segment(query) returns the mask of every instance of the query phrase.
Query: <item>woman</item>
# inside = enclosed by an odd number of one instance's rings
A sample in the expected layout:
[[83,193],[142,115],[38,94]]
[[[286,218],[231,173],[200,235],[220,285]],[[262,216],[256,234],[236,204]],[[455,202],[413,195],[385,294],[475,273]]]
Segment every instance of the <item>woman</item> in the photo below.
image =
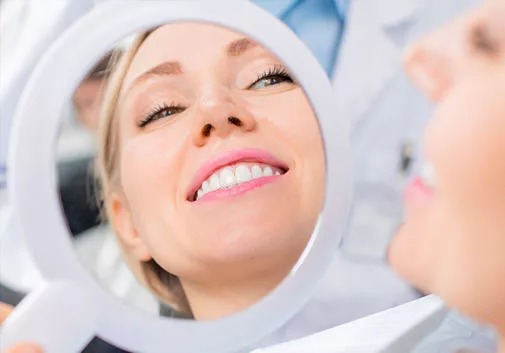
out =
[[418,42],[406,56],[406,67],[413,79],[428,97],[437,104],[435,116],[425,134],[425,147],[426,155],[432,166],[428,175],[413,182],[405,193],[407,221],[392,242],[389,255],[392,266],[405,278],[424,291],[438,294],[452,307],[482,322],[495,326],[502,339],[501,352],[505,352],[505,166],[505,148],[505,2],[501,0],[490,0],[457,21]]
[[279,59],[250,39],[226,29],[206,24],[186,23],[166,25],[141,35],[123,56],[110,79],[104,101],[104,113],[100,129],[99,179],[106,213],[120,242],[126,261],[140,282],[157,294],[165,303],[181,313],[199,320],[214,319],[240,311],[255,303],[277,286],[289,272],[303,251],[312,233],[322,206],[324,186],[324,152],[316,118],[307,97]]
[[208,24],[182,23],[162,26],[139,36],[117,64],[105,92],[98,165],[101,196],[107,216],[118,238],[126,261],[140,282],[160,297],[162,301],[184,315],[200,320],[214,319],[235,313],[255,303],[276,287],[287,275],[303,251],[312,233],[322,207],[325,178],[325,164],[322,140],[315,115],[304,92],[279,59],[252,40],[229,30]]
[[312,233],[322,206],[324,183],[324,154],[316,117],[303,91],[276,57],[250,39],[226,29],[206,24],[185,23],[166,25],[140,36],[123,58],[112,77],[105,97],[99,165],[103,199],[107,214],[129,263],[141,281],[175,309],[199,320],[212,319],[235,313],[255,303],[278,285],[298,259]]

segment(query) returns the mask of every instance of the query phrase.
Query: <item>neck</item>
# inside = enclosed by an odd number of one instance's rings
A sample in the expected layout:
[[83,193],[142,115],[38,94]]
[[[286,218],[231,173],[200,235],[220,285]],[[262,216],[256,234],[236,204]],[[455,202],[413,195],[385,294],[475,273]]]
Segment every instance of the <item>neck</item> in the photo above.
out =
[[195,320],[209,320],[221,318],[237,313],[251,306],[256,303],[273,290],[282,280],[287,274],[283,273],[273,278],[271,274],[264,274],[255,280],[249,276],[243,276],[240,280],[217,282],[214,278],[212,283],[197,283],[181,280],[187,298],[194,316]]
[[500,343],[498,351],[498,353],[505,353],[505,330],[504,332],[502,329],[501,334],[499,334],[499,339]]

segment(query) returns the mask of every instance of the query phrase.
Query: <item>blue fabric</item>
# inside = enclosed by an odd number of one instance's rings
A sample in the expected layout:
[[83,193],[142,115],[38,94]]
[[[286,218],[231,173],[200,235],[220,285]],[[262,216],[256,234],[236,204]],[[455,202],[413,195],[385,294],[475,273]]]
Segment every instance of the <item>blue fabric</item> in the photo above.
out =
[[345,29],[345,24],[350,0],[253,0],[253,2],[262,7],[287,24],[300,38],[309,48],[319,61],[330,77],[332,75],[339,49],[342,36]]

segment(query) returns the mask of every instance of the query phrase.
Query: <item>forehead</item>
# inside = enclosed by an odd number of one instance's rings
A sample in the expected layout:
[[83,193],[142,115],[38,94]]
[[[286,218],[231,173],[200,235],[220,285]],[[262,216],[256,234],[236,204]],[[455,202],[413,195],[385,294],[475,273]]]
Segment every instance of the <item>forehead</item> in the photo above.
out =
[[124,86],[128,86],[128,84],[141,74],[151,68],[164,62],[177,61],[184,65],[197,59],[201,62],[206,58],[209,60],[213,57],[224,55],[228,44],[245,36],[232,30],[211,24],[199,23],[178,23],[176,24],[169,24],[159,27],[151,33],[141,45],[130,66],[124,81]]

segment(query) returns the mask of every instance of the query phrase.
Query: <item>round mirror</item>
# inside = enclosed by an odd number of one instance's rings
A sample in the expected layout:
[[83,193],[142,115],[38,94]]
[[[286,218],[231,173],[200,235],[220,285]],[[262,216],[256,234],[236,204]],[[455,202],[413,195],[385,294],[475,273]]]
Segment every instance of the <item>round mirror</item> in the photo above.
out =
[[[135,36],[133,42],[106,54],[86,76],[72,96],[78,124],[64,130],[60,139],[59,182],[63,208],[77,248],[86,263],[106,287],[118,295],[139,305],[148,305],[143,288],[156,297],[162,315],[186,317],[197,320],[214,319],[235,313],[253,304],[270,292],[287,276],[307,245],[322,208],[325,173],[323,144],[315,114],[303,88],[281,60],[251,38],[232,30],[210,23],[180,22],[160,26]],[[88,129],[98,137],[88,141],[89,157],[72,150],[77,144],[76,130]],[[100,217],[107,223],[100,226]]]
[[[21,102],[14,129],[10,181],[13,186],[13,201],[38,266],[49,281],[71,280],[83,283],[95,293],[102,313],[96,334],[125,349],[145,352],[158,351],[169,341],[175,352],[230,351],[249,346],[284,323],[305,303],[338,246],[349,209],[351,186],[347,122],[335,114],[330,83],[317,61],[289,29],[262,10],[246,2],[226,2],[226,6],[186,1],[103,4],[76,24],[50,49],[36,70]],[[331,217],[325,218],[322,210],[331,210]]]

